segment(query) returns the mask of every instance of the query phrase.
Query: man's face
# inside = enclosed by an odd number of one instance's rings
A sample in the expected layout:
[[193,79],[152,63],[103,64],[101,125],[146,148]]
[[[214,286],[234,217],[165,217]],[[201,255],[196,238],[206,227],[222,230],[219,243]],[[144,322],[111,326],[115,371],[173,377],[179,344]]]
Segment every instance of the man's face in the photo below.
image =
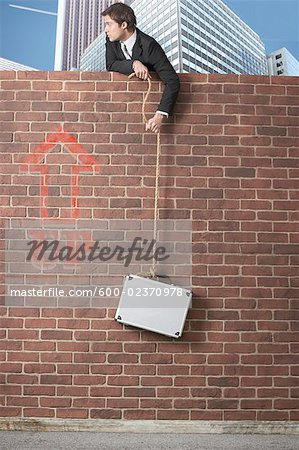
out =
[[108,15],[104,17],[105,29],[105,31],[110,41],[117,41],[122,40],[126,37],[127,31],[127,26],[126,22],[124,22],[120,25]]

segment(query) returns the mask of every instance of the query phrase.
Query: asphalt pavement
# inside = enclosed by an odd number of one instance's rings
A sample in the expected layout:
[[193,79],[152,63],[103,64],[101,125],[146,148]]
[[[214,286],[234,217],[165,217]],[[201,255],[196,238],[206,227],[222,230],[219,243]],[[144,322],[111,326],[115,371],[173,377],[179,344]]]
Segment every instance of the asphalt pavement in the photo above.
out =
[[152,434],[132,433],[77,432],[62,432],[0,431],[0,450],[96,450],[199,450],[299,450],[299,435],[254,435],[232,434],[192,434],[156,433]]

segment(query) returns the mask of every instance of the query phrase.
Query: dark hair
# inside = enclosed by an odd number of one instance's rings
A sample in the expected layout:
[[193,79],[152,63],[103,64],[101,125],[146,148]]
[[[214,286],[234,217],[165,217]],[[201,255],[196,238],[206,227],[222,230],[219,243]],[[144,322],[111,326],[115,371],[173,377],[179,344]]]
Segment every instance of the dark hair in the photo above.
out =
[[110,6],[101,13],[101,16],[105,16],[108,15],[115,21],[120,25],[124,22],[126,22],[128,30],[131,31],[135,30],[136,24],[136,17],[134,12],[132,8],[125,4],[121,3],[115,3]]

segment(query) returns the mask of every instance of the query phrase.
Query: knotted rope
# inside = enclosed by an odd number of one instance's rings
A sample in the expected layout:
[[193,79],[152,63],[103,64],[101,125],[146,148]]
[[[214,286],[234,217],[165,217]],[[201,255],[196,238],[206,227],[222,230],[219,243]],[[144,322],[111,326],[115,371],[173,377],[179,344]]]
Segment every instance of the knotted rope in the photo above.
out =
[[[155,255],[156,254],[157,238],[158,231],[157,227],[158,215],[158,209],[159,187],[160,165],[161,144],[160,143],[160,131],[158,131],[157,136],[156,166],[155,190],[154,209],[154,224],[153,237],[154,241],[153,252],[153,263],[148,273],[141,273],[137,275],[153,278],[157,278],[156,271],[157,263]],[[148,97],[151,91],[151,80],[148,76],[147,80],[148,82],[148,89],[144,97],[142,107],[142,111],[143,121],[145,125],[147,121],[145,109]],[[135,73],[131,73],[128,78],[130,79],[135,76]]]

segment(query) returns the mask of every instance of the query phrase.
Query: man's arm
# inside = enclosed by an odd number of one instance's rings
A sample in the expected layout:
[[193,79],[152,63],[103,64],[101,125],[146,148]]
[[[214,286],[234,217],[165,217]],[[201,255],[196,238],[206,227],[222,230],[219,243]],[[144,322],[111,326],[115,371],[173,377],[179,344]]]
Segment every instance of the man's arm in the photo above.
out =
[[149,53],[150,63],[153,67],[155,71],[163,82],[165,87],[162,96],[160,103],[157,110],[171,114],[176,101],[177,96],[180,88],[180,82],[179,78],[167,57],[161,46],[155,41],[150,44]]

